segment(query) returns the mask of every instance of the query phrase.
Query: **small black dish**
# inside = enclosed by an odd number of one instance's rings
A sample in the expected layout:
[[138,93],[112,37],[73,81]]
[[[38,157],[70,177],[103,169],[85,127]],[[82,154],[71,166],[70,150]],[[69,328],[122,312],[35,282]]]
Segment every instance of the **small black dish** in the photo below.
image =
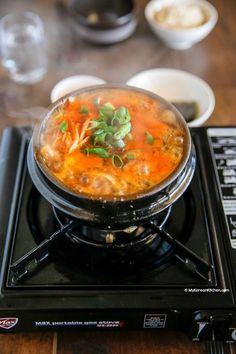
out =
[[75,22],[77,31],[81,37],[91,42],[99,44],[113,44],[124,40],[130,37],[133,33],[137,25],[138,18],[137,13],[137,5],[135,0],[73,0],[70,4],[68,9]]

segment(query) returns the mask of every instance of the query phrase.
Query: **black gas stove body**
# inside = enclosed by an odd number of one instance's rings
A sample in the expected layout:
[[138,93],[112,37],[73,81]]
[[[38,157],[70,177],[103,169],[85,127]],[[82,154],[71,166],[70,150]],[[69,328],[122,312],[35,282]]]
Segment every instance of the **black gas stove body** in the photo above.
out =
[[72,228],[70,218],[51,206],[34,187],[27,171],[26,154],[31,132],[29,128],[15,128],[7,128],[2,135],[0,156],[0,333],[39,330],[114,328],[126,329],[181,330],[188,334],[195,341],[212,338],[232,342],[236,341],[236,275],[234,270],[236,266],[236,127],[193,128],[191,132],[197,153],[197,167],[192,181],[186,192],[174,205],[159,216],[138,227],[131,225],[130,229],[114,233],[107,230],[96,230],[88,225],[78,224]]

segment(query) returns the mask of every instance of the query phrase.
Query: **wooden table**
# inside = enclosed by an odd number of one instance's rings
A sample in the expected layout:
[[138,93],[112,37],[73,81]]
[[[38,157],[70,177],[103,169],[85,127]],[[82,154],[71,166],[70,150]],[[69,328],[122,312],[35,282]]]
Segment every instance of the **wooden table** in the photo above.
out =
[[[52,88],[57,81],[67,76],[77,74],[90,74],[102,77],[109,82],[125,83],[135,72],[158,67],[165,67],[181,69],[194,73],[208,82],[214,91],[216,98],[216,105],[214,113],[207,123],[209,125],[235,125],[236,121],[236,35],[236,4],[235,0],[212,0],[219,13],[219,20],[215,29],[204,41],[185,51],[179,51],[168,49],[150,32],[143,15],[143,9],[147,1],[139,0],[140,10],[139,25],[134,35],[126,41],[117,45],[101,47],[95,46],[82,41],[75,33],[73,25],[67,15],[57,11],[56,2],[46,0],[33,2],[25,1],[0,2],[0,13],[5,14],[15,9],[35,11],[41,15],[46,25],[50,60],[48,73],[41,82],[33,86],[20,86],[10,81],[1,67],[0,70],[0,97],[1,101],[0,110],[0,132],[5,126],[16,125],[34,124],[34,118],[26,112],[29,107],[42,106],[47,106],[50,102],[49,95]],[[81,332],[71,333],[62,332],[54,333],[36,333],[5,335],[0,335],[0,354],[123,354],[165,354],[196,354],[205,352],[204,345],[193,343],[182,333],[133,331],[127,332]],[[236,352],[233,344],[230,349],[231,354]]]

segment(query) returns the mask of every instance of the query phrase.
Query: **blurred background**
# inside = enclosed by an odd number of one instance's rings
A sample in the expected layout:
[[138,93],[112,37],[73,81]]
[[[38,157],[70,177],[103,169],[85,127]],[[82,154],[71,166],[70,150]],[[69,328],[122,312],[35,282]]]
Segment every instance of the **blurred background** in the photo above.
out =
[[[125,40],[114,44],[103,45],[92,43],[82,38],[79,32],[75,17],[70,13],[71,0],[37,0],[33,1],[27,0],[17,1],[0,1],[0,13],[2,18],[6,14],[24,11],[31,11],[39,15],[44,23],[48,54],[48,71],[41,81],[33,85],[21,85],[10,80],[4,68],[0,65],[0,98],[2,103],[0,107],[0,115],[8,118],[22,117],[22,110],[29,107],[40,106],[47,106],[50,102],[50,93],[55,84],[63,78],[73,75],[95,75],[108,82],[124,83],[135,74],[140,71],[155,68],[174,68],[188,71],[206,80],[214,90],[218,102],[225,100],[230,101],[235,92],[229,91],[225,98],[223,86],[228,86],[235,80],[235,54],[231,49],[235,44],[235,39],[231,34],[235,30],[234,17],[235,3],[229,0],[234,9],[226,7],[226,2],[215,0],[211,2],[218,10],[222,10],[217,25],[207,38],[187,50],[177,50],[168,48],[151,30],[144,15],[144,10],[148,0],[137,0],[138,13],[136,30]],[[224,110],[227,115],[228,105],[224,104]],[[223,42],[224,50],[218,51]],[[220,122],[222,118],[216,118],[216,123]],[[221,28],[218,23],[224,23]],[[23,123],[16,121],[16,125]]]

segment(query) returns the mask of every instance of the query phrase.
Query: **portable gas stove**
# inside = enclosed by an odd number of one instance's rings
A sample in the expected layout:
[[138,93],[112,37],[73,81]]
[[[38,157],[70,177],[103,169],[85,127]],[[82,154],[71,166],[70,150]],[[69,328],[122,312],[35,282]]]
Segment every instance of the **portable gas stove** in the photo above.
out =
[[236,311],[235,307],[236,285],[236,276],[234,270],[236,266],[236,127],[227,128],[196,128],[191,131],[197,153],[197,168],[190,186],[179,200],[164,211],[158,219],[149,220],[138,226],[134,225],[115,233],[108,230],[98,230],[91,226],[76,223],[47,202],[34,187],[28,173],[26,159],[26,154],[31,132],[30,128],[8,128],[3,132],[0,154],[1,167],[0,174],[0,260],[1,264],[0,283],[0,333],[20,331],[95,328],[106,328],[172,330],[181,330],[188,334],[192,340],[213,339],[232,342],[236,341]]

